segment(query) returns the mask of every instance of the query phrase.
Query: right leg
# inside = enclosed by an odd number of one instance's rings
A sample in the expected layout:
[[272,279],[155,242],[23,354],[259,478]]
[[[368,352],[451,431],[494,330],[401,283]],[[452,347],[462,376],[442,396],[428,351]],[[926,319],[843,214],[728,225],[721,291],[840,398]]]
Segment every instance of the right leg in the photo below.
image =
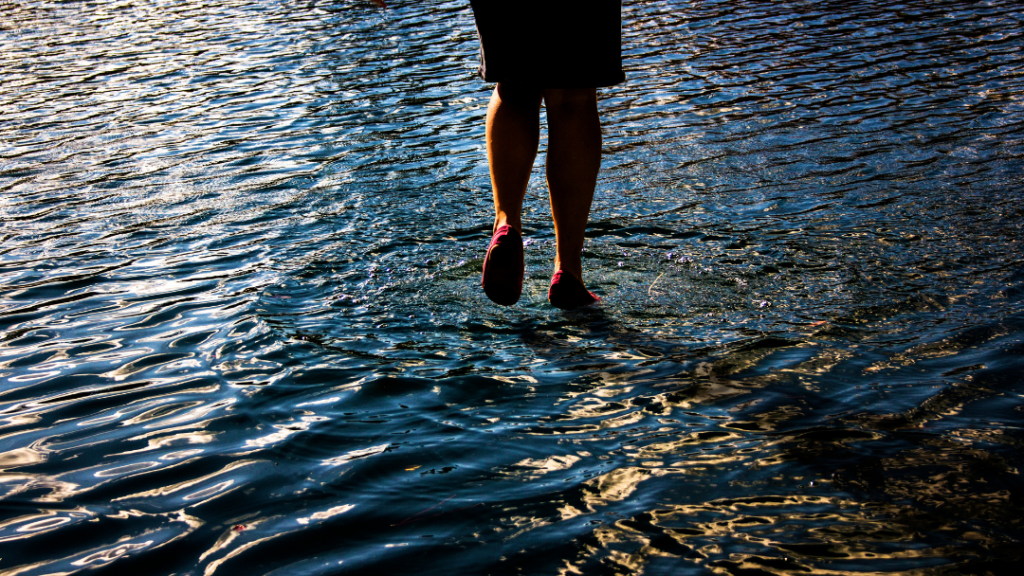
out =
[[521,215],[523,202],[539,144],[539,122],[541,95],[541,89],[498,83],[492,95],[487,113],[486,128],[487,149],[496,217],[492,232],[506,224],[521,233],[522,229]]
[[546,169],[551,207],[556,237],[555,271],[563,270],[582,280],[582,267],[581,254],[584,244],[584,237],[600,167],[602,140],[595,88],[581,89],[553,89],[543,90],[548,122],[548,145]]
[[584,245],[585,233],[601,160],[601,133],[595,88],[583,89],[549,89],[544,91],[544,99],[547,112],[549,133],[546,169],[556,240],[555,270],[548,296],[549,302],[556,307],[568,309],[589,305],[599,301],[598,297],[586,289],[582,281],[582,266],[581,253]]

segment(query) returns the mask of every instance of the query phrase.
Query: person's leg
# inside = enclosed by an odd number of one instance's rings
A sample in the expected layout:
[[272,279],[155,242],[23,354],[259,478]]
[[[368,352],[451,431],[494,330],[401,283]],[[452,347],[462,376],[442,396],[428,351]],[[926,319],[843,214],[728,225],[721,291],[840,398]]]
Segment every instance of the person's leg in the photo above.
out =
[[539,115],[541,100],[541,89],[498,83],[492,95],[487,113],[486,128],[487,150],[496,215],[493,230],[507,224],[521,233],[522,229],[521,215],[523,202],[539,143]]
[[584,236],[599,171],[602,141],[595,88],[583,89],[544,89],[543,94],[548,122],[548,144],[546,171],[557,245],[555,271],[562,270],[571,274],[582,282],[582,269],[581,254],[584,242]]
[[482,285],[487,296],[495,303],[508,306],[517,302],[521,295],[524,276],[524,258],[521,215],[524,198],[539,142],[539,114],[541,95],[540,89],[514,86],[499,83],[493,93],[488,110],[486,129],[488,155],[495,209],[495,221],[492,230],[493,234],[483,265]]

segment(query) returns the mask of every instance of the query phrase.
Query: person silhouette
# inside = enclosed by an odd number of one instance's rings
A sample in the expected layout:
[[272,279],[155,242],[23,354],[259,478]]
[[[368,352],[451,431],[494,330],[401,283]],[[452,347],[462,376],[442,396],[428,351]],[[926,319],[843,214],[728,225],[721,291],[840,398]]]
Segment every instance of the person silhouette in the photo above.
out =
[[[541,104],[546,110],[548,125],[548,145],[545,168],[556,241],[554,269],[547,300],[557,308],[570,309],[596,304],[601,298],[587,290],[583,281],[582,249],[600,165],[602,139],[596,89],[625,81],[621,63],[621,0],[470,0],[480,42],[480,75],[486,82],[495,82],[486,117],[486,142],[495,213],[492,236],[483,264],[482,285],[486,295],[495,303],[508,306],[520,300],[525,270],[522,231],[522,206],[539,145]],[[371,0],[381,8],[386,8],[385,0]]]
[[486,116],[486,142],[495,212],[492,236],[483,264],[482,284],[486,295],[497,304],[514,305],[521,295],[524,272],[522,229],[522,205],[539,144],[541,104],[546,111],[549,132],[545,168],[556,241],[554,272],[548,294],[550,304],[566,310],[596,304],[601,299],[585,288],[581,255],[601,160],[602,137],[597,102],[597,88],[621,83],[625,78],[621,63],[621,2],[617,0],[470,0],[480,41],[481,62],[478,73],[485,81],[496,82]]

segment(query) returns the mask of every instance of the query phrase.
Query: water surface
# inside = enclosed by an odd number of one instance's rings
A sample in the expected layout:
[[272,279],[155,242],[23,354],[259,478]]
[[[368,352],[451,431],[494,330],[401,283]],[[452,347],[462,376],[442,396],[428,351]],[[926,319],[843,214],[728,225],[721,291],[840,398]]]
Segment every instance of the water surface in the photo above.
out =
[[600,310],[563,313],[545,303],[554,240],[540,155],[526,200],[527,278],[523,299],[513,308],[493,306],[479,290],[479,272],[492,221],[482,123],[490,87],[475,77],[477,43],[467,1],[394,1],[383,11],[366,2],[168,2],[154,3],[6,2],[0,12],[0,574],[448,574],[755,574],[863,572],[985,573],[1021,556],[1024,335],[1024,211],[1020,202],[1024,170],[1024,15],[1016,1],[626,2],[622,14],[628,82],[600,92],[605,152],[584,258],[589,286],[605,299]]

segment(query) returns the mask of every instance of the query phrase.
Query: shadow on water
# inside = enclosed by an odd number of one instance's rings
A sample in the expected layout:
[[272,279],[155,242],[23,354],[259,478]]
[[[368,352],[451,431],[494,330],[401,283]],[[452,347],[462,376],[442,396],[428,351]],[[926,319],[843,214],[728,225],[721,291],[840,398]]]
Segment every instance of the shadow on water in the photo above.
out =
[[839,573],[998,574],[1021,556],[1024,279],[1020,193],[1024,164],[1021,12],[1015,2],[631,2],[622,7],[628,83],[601,92],[605,155],[584,256],[589,287],[602,295],[602,307],[565,314],[545,302],[554,243],[540,161],[530,183],[525,214],[527,278],[519,305],[494,307],[478,288],[491,211],[482,124],[489,88],[473,77],[477,46],[468,2],[395,0],[386,12],[355,2],[4,3],[0,9],[0,325],[0,575],[65,573],[220,574],[474,573],[729,574]]

